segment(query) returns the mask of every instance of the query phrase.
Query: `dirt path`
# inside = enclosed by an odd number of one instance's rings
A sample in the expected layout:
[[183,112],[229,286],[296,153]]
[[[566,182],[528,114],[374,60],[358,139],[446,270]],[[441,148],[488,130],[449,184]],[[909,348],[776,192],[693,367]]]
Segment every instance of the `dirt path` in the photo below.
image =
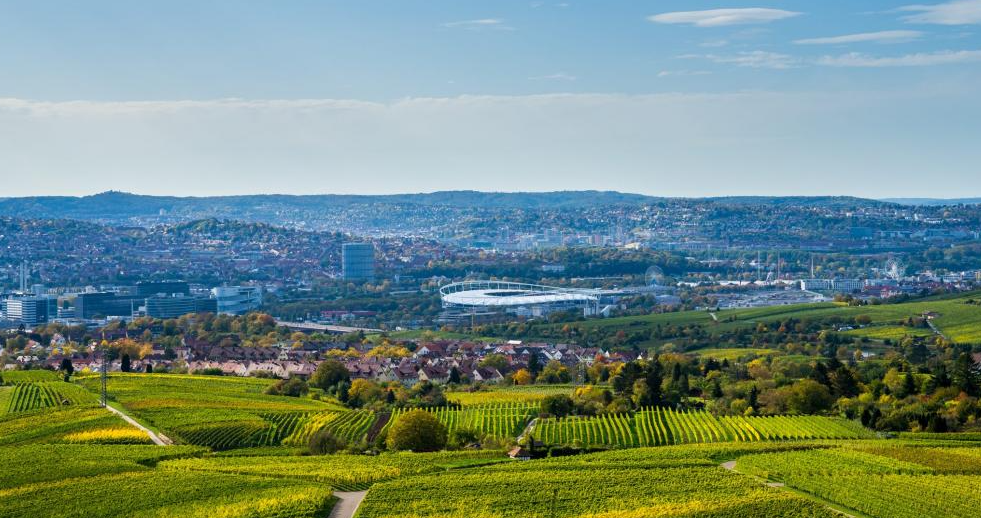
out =
[[368,491],[360,491],[356,492],[333,492],[338,499],[328,518],[352,518],[366,495]]
[[533,432],[539,418],[535,418],[530,421],[523,430],[521,434],[517,437],[516,442],[520,443],[524,440],[526,436]]
[[[792,488],[785,488],[790,491],[810,499],[817,501],[829,509],[847,518],[857,518],[856,516],[848,513],[836,507],[829,501],[797,490],[792,490]],[[784,483],[774,482],[756,477],[752,477],[762,482],[767,486],[773,488],[784,488],[786,487]],[[735,470],[736,465],[736,461],[732,460],[721,464],[720,466],[727,470],[739,474],[743,474]]]
[[107,405],[105,408],[120,417],[128,423],[146,433],[154,443],[160,446],[166,446],[174,444],[170,439],[162,435],[158,435],[140,424],[128,415],[117,409]]
[[927,323],[933,332],[938,335],[945,340],[950,341],[948,337],[937,327],[931,319],[927,319]]

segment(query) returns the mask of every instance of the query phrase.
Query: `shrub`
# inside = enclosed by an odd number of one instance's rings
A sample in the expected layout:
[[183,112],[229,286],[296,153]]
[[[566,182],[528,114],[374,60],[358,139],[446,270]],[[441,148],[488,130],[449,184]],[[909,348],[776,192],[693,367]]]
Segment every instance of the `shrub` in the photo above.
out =
[[312,435],[309,440],[308,449],[312,454],[319,455],[332,454],[344,449],[347,445],[345,441],[337,437],[327,430],[320,430]]
[[306,395],[309,391],[309,387],[307,383],[301,379],[294,377],[287,380],[281,380],[272,385],[266,390],[266,394],[273,395],[280,395],[294,397],[300,397]]
[[542,413],[554,416],[555,417],[564,417],[572,413],[574,406],[572,399],[564,394],[554,394],[556,395],[551,395],[542,400],[541,407]]
[[324,390],[328,390],[341,383],[350,381],[350,376],[346,368],[341,362],[334,360],[326,360],[319,364],[316,370],[310,379],[310,385]]
[[480,436],[477,431],[469,428],[455,428],[449,435],[449,444],[455,448],[462,448],[480,441]]
[[388,432],[387,445],[391,450],[410,450],[416,452],[431,452],[441,450],[447,443],[447,428],[431,414],[423,410],[413,410],[400,417],[394,424]]

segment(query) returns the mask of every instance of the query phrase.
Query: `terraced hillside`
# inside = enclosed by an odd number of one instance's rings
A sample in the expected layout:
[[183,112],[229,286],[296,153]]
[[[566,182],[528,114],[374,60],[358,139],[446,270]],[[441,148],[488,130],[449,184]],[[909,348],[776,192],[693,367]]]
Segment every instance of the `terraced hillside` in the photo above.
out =
[[[354,441],[360,440],[373,420],[373,415],[348,410],[333,401],[268,395],[264,392],[275,381],[252,378],[222,377],[160,374],[111,374],[108,383],[109,397],[136,417],[161,431],[170,438],[180,443],[205,446],[215,450],[287,444],[299,444],[318,429],[347,422],[354,418],[356,422],[343,430],[344,437]],[[94,392],[99,389],[99,378],[89,377],[80,382]]]

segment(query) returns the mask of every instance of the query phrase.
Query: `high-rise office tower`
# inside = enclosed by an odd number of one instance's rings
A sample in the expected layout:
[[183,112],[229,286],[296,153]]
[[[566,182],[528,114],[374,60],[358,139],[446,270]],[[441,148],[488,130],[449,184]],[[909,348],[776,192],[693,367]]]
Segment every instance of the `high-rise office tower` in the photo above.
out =
[[374,255],[375,251],[372,243],[347,243],[342,245],[342,265],[343,277],[345,280],[358,281],[369,281],[373,279],[375,274],[375,260]]

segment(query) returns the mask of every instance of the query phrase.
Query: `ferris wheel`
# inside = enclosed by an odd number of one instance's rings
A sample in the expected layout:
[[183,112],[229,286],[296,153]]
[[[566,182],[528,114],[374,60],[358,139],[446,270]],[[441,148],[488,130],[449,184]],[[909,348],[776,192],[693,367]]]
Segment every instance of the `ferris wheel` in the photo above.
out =
[[652,287],[665,286],[665,276],[663,270],[657,266],[651,266],[646,270],[645,277],[646,285]]

